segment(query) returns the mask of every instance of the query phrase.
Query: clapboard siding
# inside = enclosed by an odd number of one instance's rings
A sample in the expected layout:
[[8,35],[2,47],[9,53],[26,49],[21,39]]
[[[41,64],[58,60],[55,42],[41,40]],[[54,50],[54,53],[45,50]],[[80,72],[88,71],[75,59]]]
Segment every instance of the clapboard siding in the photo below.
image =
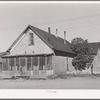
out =
[[49,54],[53,53],[51,48],[44,43],[35,33],[34,36],[34,45],[31,45],[30,47],[29,42],[29,33],[33,33],[33,31],[29,30],[28,30],[26,34],[18,44],[14,47],[10,53],[10,55],[16,55],[29,54]]

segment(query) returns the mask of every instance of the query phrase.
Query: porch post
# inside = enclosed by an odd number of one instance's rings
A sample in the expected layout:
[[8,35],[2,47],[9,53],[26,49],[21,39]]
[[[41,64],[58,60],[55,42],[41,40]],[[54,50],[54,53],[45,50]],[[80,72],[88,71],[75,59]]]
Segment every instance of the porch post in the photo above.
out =
[[31,58],[31,72],[33,68],[32,67],[33,67],[32,64],[32,56]]
[[40,57],[38,57],[38,61],[37,72],[39,76],[39,71],[40,61]]
[[2,66],[1,73],[3,70],[3,63],[4,57],[2,60]]
[[9,61],[9,56],[7,60],[8,60],[8,70],[10,70]]
[[20,67],[21,69],[20,62],[20,56],[19,58],[19,63],[18,61],[19,65],[19,73],[20,71]]
[[45,75],[47,75],[47,56],[45,56]]
[[14,59],[14,67],[15,71],[17,71],[16,64],[16,56]]
[[27,56],[25,56],[25,66],[26,74],[29,75],[28,73],[27,66]]
[[27,57],[25,55],[25,66],[27,70]]

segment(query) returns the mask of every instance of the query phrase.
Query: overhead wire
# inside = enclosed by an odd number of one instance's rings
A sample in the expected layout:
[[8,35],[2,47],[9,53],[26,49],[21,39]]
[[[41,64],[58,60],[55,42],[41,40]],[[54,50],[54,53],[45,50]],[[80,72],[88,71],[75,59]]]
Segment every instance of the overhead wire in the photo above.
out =
[[[39,23],[33,23],[33,25],[40,26],[44,26],[49,25],[58,24],[65,23],[71,21],[69,22],[74,21],[85,19],[94,17],[99,16],[100,16],[99,12],[98,14],[90,15],[81,17],[73,18],[75,17],[72,18],[59,20],[52,21],[48,21]],[[0,27],[0,31],[6,31],[15,29],[19,29],[23,27],[24,27],[28,26],[25,24],[23,25],[12,26],[4,27]],[[88,25],[90,26],[86,26],[88,27],[95,26],[93,25]],[[100,25],[100,24],[95,24],[96,26]],[[81,26],[80,25],[80,27],[81,27]],[[77,26],[77,28],[78,28],[78,27]]]

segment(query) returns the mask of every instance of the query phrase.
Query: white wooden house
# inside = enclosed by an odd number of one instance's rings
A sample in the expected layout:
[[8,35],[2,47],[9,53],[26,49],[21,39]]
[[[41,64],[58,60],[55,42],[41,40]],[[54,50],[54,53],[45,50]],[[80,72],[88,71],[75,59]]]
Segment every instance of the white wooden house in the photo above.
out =
[[[70,47],[70,43],[64,39],[67,39],[65,38],[63,39],[52,34],[51,35],[50,28],[48,28],[49,31],[47,32],[40,29],[36,27],[29,25],[20,35],[13,43],[2,57],[3,58],[2,71],[2,75],[6,75],[6,77],[10,77],[14,75],[17,76],[30,76],[34,78],[45,78],[49,75],[51,75],[57,73],[65,73],[68,69],[68,59],[73,57],[76,55],[71,51]],[[64,33],[65,35],[63,36],[66,36],[66,34]]]

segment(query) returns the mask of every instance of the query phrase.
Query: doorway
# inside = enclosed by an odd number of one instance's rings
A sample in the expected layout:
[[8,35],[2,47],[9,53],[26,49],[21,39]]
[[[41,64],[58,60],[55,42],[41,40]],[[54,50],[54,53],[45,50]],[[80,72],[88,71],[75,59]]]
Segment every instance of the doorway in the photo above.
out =
[[23,57],[21,57],[20,60],[20,65],[19,69],[20,73],[21,76],[25,76],[27,73],[26,63],[26,59]]

